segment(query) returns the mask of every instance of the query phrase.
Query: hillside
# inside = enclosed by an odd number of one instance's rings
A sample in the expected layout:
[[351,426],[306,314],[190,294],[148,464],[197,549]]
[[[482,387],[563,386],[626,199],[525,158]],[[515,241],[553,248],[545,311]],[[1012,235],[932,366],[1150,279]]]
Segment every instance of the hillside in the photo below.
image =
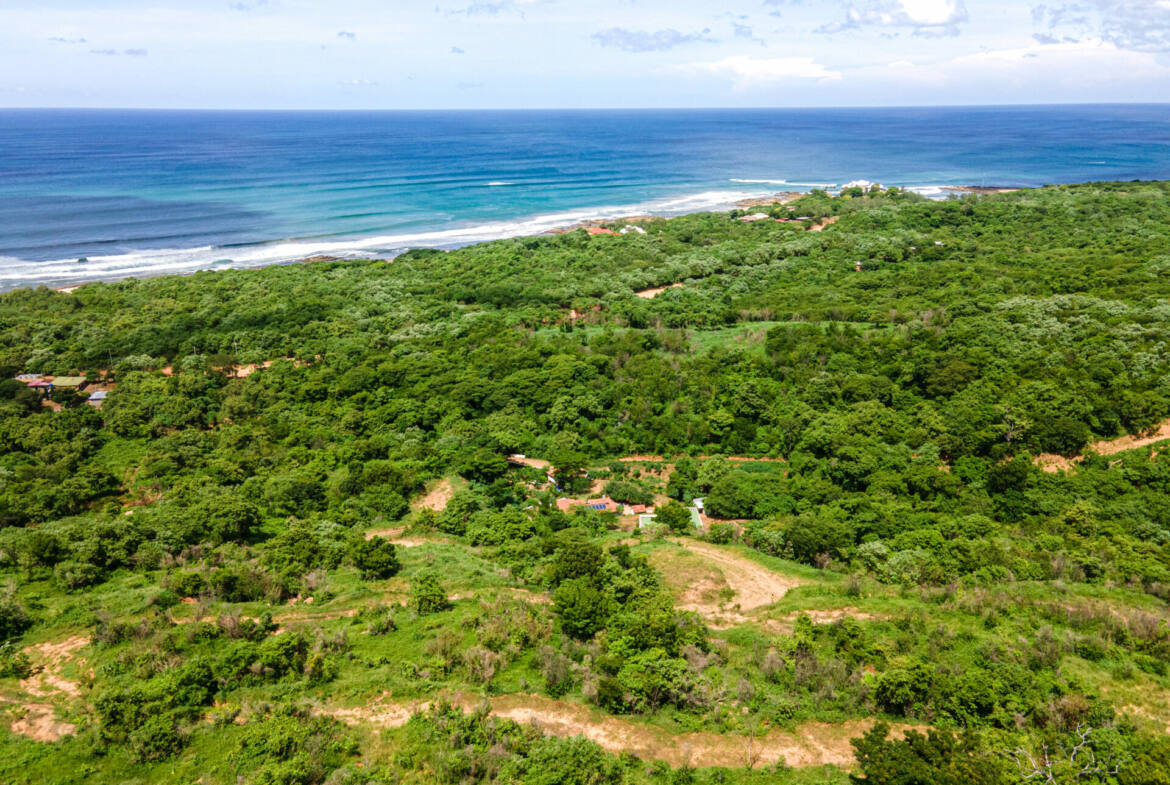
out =
[[0,294],[0,783],[849,783],[1170,783],[1170,463],[1162,453],[1170,440],[1170,183],[1090,183],[932,202],[901,191],[810,195],[748,223],[737,213],[637,220],[646,233],[545,235],[375,261],[323,262]]

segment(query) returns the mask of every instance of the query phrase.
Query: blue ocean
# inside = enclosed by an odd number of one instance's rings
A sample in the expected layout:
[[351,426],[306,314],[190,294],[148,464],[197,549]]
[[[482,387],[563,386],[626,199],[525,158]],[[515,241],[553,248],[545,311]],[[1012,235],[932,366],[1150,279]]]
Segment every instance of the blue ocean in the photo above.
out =
[[251,112],[77,110],[0,110],[0,289],[290,262],[310,256],[387,257],[410,247],[451,247],[483,240],[538,233],[587,219],[650,213],[664,215],[731,207],[738,200],[784,191],[830,188],[862,179],[942,197],[945,185],[1029,186],[1097,180],[1170,179],[1170,104],[974,108],[404,112]]

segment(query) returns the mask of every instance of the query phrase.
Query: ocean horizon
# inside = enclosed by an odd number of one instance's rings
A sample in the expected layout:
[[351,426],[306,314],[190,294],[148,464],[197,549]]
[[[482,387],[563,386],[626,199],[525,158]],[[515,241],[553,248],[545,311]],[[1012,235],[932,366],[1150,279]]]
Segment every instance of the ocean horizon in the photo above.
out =
[[535,234],[584,221],[642,214],[670,215],[728,208],[744,199],[868,180],[941,198],[951,186],[1027,187],[1088,181],[1170,179],[1170,104],[787,109],[369,111],[64,110],[0,109],[0,290],[285,263],[320,255],[348,258],[389,257],[413,247],[449,248],[482,241]]

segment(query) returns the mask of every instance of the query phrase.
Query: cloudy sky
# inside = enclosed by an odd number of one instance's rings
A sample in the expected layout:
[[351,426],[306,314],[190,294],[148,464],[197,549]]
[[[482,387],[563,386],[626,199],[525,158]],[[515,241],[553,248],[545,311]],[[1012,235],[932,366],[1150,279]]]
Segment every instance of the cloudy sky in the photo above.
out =
[[233,108],[453,108],[815,106],[1170,101],[1170,0],[1091,0],[1035,3],[998,0],[636,0],[33,0],[0,0],[0,106],[210,107]]

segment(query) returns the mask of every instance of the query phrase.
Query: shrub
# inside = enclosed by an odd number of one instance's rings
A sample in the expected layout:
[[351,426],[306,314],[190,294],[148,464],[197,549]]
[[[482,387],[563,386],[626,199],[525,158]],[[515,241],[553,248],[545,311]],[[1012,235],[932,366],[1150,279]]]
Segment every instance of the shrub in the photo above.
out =
[[449,605],[447,596],[437,574],[432,571],[421,572],[411,583],[410,588],[411,607],[420,615],[425,615],[445,610]]
[[0,643],[16,638],[31,626],[32,622],[31,618],[23,606],[17,602],[11,591],[0,593]]
[[576,578],[564,582],[555,590],[553,596],[554,608],[560,619],[562,629],[567,635],[580,640],[587,640],[604,627],[610,611],[607,597],[586,578]]
[[656,519],[658,523],[667,527],[670,531],[680,534],[694,532],[694,527],[689,510],[678,502],[673,500],[656,509]]
[[257,569],[241,565],[233,565],[216,569],[209,578],[208,585],[213,595],[226,602],[249,602],[264,599],[268,588],[265,575]]
[[729,544],[735,540],[735,528],[733,524],[725,523],[715,523],[710,525],[707,531],[703,537],[705,541],[716,544]]
[[982,750],[973,736],[964,736],[958,739],[950,733],[931,730],[926,736],[914,731],[908,731],[903,739],[889,739],[889,725],[879,722],[862,737],[852,740],[856,758],[864,776],[851,775],[850,780],[858,785],[1001,785],[1009,782],[1003,762]]
[[13,678],[24,679],[32,675],[33,667],[28,656],[22,652],[17,650],[10,644],[0,645],[0,678]]
[[250,785],[321,785],[357,751],[356,743],[346,735],[343,726],[335,720],[321,717],[308,717],[286,708],[281,713],[267,717],[259,722],[251,722],[242,729],[236,748],[230,758],[238,775],[238,781]]
[[566,536],[562,541],[556,551],[551,570],[552,583],[557,584],[571,579],[597,575],[603,564],[603,553],[601,547],[578,536]]
[[623,480],[610,480],[605,487],[605,494],[616,501],[628,504],[637,504],[645,505],[653,503],[653,494],[634,483]]
[[812,514],[805,514],[792,521],[784,530],[784,538],[795,559],[808,564],[816,564],[818,556],[825,554],[834,558],[841,558],[854,544],[854,532],[852,526],[847,522],[824,519]]
[[563,654],[550,646],[541,646],[536,654],[537,664],[539,669],[545,680],[545,690],[551,697],[559,698],[566,694],[572,686],[572,661]]
[[395,546],[387,540],[377,537],[369,539],[356,539],[350,551],[350,557],[356,567],[361,571],[363,578],[368,580],[389,578],[398,573],[400,566]]
[[57,564],[54,568],[54,580],[59,586],[68,591],[73,591],[99,583],[102,577],[101,570],[96,566],[88,562],[67,561]]
[[136,760],[142,762],[159,761],[170,757],[183,748],[186,739],[179,733],[171,716],[164,714],[148,716],[143,723],[129,734],[129,745]]
[[469,455],[459,470],[459,473],[468,479],[483,483],[490,483],[505,474],[508,469],[508,461],[502,456],[482,448]]
[[197,596],[207,589],[207,582],[201,574],[193,572],[176,572],[168,575],[166,579],[166,583],[172,591],[181,597],[192,597]]

